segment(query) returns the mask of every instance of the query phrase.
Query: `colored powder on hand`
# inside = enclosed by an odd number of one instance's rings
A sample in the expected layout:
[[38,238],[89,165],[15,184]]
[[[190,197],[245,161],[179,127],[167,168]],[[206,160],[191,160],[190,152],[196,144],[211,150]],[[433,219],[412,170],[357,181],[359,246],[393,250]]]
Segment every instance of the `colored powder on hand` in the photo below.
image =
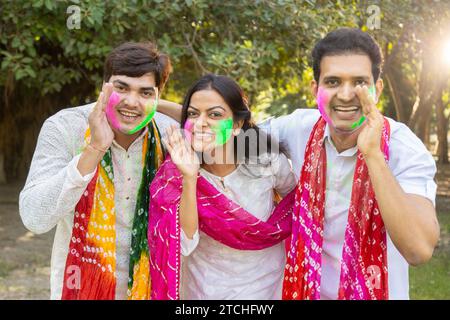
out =
[[[371,85],[368,89],[370,96],[374,99],[375,103],[377,99],[376,96],[376,89],[374,85]],[[351,126],[352,129],[354,129],[360,126],[365,121],[365,117],[363,116],[361,116],[361,118],[353,123]]]
[[374,100],[376,103],[376,89],[374,85],[371,85],[368,89],[370,95]]

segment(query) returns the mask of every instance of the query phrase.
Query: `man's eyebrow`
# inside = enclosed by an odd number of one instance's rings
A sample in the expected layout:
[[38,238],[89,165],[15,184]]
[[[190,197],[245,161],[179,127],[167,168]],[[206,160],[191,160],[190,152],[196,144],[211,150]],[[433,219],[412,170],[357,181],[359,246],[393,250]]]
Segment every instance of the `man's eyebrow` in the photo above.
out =
[[340,77],[336,76],[326,76],[325,75],[324,80],[336,79],[340,79]]
[[118,84],[126,87],[130,87],[129,86],[127,83],[120,80],[115,80],[114,79],[113,84]]
[[[332,76],[326,76],[325,75],[324,80],[337,80],[342,79],[338,76],[334,76],[330,75]],[[355,79],[361,79],[366,80],[370,79],[370,76],[360,75],[362,76],[353,76],[350,78]]]
[[[129,84],[123,81],[119,80],[115,80],[114,79],[113,84],[117,84],[128,88],[131,86]],[[148,91],[153,90],[151,91],[156,91],[155,87],[151,86],[149,87],[143,87],[139,88],[139,91]]]
[[141,86],[140,91],[145,91],[149,90],[156,91],[155,88],[156,87],[142,87]]

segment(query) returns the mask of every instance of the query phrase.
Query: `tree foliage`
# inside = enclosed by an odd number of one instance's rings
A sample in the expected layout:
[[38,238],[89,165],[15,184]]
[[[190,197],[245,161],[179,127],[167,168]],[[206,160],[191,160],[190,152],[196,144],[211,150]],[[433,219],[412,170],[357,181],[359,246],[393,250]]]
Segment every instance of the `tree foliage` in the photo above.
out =
[[[312,76],[308,58],[314,43],[328,32],[340,26],[365,27],[368,17],[367,8],[374,3],[382,8],[381,30],[370,31],[385,45],[388,54],[395,50],[395,45],[403,40],[399,22],[406,26],[409,22],[417,29],[421,20],[428,21],[427,13],[414,12],[413,0],[386,1],[254,0],[174,0],[170,1],[158,0],[74,0],[70,1],[38,0],[21,1],[1,0],[0,33],[0,88],[3,92],[0,114],[0,155],[5,157],[5,170],[10,178],[26,173],[39,129],[45,118],[64,107],[78,105],[95,99],[100,87],[104,59],[113,47],[125,41],[138,41],[149,40],[157,43],[160,50],[169,54],[175,67],[165,93],[165,98],[180,101],[190,84],[201,75],[207,72],[226,74],[238,80],[248,95],[254,109],[261,115],[278,115],[287,113],[298,107],[312,106],[314,102],[308,92]],[[413,57],[392,72],[403,88],[413,89],[420,57],[409,36],[396,59],[407,57],[410,49],[414,51]],[[412,95],[405,91],[404,104],[411,105]],[[389,93],[386,101],[391,104],[393,100]],[[432,0],[435,9],[441,2]],[[423,9],[425,5],[416,5]]]

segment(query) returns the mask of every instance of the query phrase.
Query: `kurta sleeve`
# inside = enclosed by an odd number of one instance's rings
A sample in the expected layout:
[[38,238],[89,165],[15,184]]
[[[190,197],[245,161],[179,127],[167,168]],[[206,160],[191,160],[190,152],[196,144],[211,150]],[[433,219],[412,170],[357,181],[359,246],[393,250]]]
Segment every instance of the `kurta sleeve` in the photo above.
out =
[[38,234],[48,232],[65,216],[73,213],[75,207],[88,184],[95,174],[95,171],[83,177],[77,168],[80,155],[74,156],[73,150],[77,148],[75,134],[71,132],[70,127],[64,119],[52,117],[46,120],[39,135],[26,183],[19,196],[19,209],[21,218],[27,229]]
[[184,232],[182,228],[181,229],[180,234],[181,240],[181,253],[183,256],[187,256],[191,254],[195,249],[197,246],[199,242],[199,235],[198,228],[196,231],[193,236],[193,239],[189,239]]
[[432,156],[420,139],[404,124],[400,124],[396,131],[391,134],[391,140],[389,165],[393,174],[402,188],[404,192],[419,195],[429,199],[435,206],[435,201],[437,186],[434,180],[436,172],[436,165]]
[[272,168],[274,179],[274,189],[283,197],[293,190],[296,185],[296,178],[293,172],[291,164],[287,158],[283,153],[279,153],[281,154],[276,155],[272,161]]

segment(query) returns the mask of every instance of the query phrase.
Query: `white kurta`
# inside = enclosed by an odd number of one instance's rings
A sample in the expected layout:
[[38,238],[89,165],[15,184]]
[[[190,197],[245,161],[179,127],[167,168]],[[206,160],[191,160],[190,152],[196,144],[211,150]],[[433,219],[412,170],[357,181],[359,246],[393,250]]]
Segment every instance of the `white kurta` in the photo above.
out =
[[[180,293],[182,299],[215,299],[219,300],[244,299],[280,299],[285,262],[284,241],[271,247],[260,250],[236,250],[217,241],[200,231],[195,234],[193,240],[189,241],[182,231],[182,251],[183,255]],[[274,189],[283,196],[293,189],[297,183],[287,158],[283,155],[273,157],[267,166],[261,166],[240,165],[231,173],[223,178],[214,175],[201,168],[199,173],[205,178],[217,189],[256,217],[263,221],[267,221],[274,207]]]
[[[325,143],[327,158],[326,198],[325,207],[324,232],[322,262],[321,293],[321,299],[336,299],[338,295],[341,261],[346,226],[348,219],[348,211],[350,203],[354,171],[356,161],[357,147],[353,147],[340,153],[336,150],[330,137],[328,125],[325,130]],[[436,185],[433,179],[436,171],[435,163],[431,155],[420,140],[403,124],[388,118],[391,127],[389,168],[402,188],[407,193],[416,194],[424,197],[435,203]],[[290,156],[295,173],[298,179],[303,164],[305,148],[313,127],[320,115],[316,109],[297,109],[292,114],[267,121],[259,126],[269,131],[272,136],[278,139]],[[408,263],[395,247],[388,234],[387,252],[389,299],[409,299]]]
[[[62,110],[45,121],[40,133],[28,176],[25,186],[20,194],[19,207],[20,214],[24,224],[30,231],[40,234],[57,227],[54,240],[51,259],[51,299],[61,299],[65,267],[72,232],[75,207],[95,172],[82,177],[77,168],[84,140],[84,135],[88,125],[88,117],[95,104],[90,104],[84,106]],[[114,141],[111,148],[114,173],[116,220],[116,299],[127,299],[129,263],[131,240],[131,233],[138,190],[142,175],[142,142],[147,129],[125,150]],[[154,118],[163,136],[165,129],[176,122],[167,116],[157,113]]]

